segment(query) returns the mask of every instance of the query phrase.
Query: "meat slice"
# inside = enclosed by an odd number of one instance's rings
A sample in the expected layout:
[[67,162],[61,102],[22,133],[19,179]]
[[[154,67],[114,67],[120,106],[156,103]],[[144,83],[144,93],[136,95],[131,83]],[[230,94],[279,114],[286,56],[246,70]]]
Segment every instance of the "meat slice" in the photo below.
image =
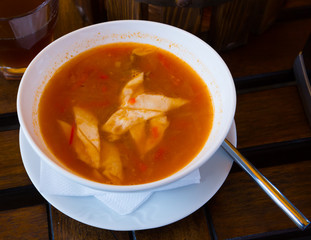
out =
[[147,137],[146,134],[146,121],[140,122],[142,123],[137,124],[130,128],[129,133],[130,131],[131,136],[135,143],[139,153],[141,154],[139,155],[144,155],[145,153],[145,145]]
[[152,118],[149,121],[148,127],[145,121],[134,126],[129,130],[132,137],[141,156],[143,156],[157,145],[162,139],[164,135],[165,131],[169,125],[169,121],[168,121],[166,116],[160,116]]
[[149,152],[152,149],[159,144],[159,143],[162,139],[164,135],[165,131],[169,125],[169,121],[168,121],[166,116],[161,116],[153,118],[149,121],[149,134],[147,139],[145,143],[145,153]]
[[82,108],[78,107],[74,107],[73,109],[77,128],[77,132],[78,136],[80,136],[84,135],[85,136],[80,139],[84,141],[86,140],[92,143],[99,151],[100,147],[100,139],[98,127],[98,119],[92,114],[86,110]]
[[[76,131],[76,136],[81,135],[78,137],[73,137],[71,144],[73,148],[77,155],[77,158],[94,168],[98,168],[100,164],[99,156],[99,152],[97,148],[87,140],[85,136],[80,133]],[[58,122],[69,144],[72,132],[72,126],[68,123],[64,121],[60,120],[58,120]]]
[[146,110],[159,111],[166,112],[180,107],[188,102],[189,101],[181,98],[172,98],[161,95],[149,94],[141,94],[137,96],[136,96],[134,101],[125,101],[121,106],[125,108],[136,109],[142,109]]
[[158,116],[163,115],[163,113],[158,111],[139,110],[137,109],[127,109],[121,108],[112,115],[108,120],[102,127],[102,130],[106,132],[112,133],[114,135],[121,135],[126,132],[133,126],[154,117]]
[[[91,129],[84,126],[82,132],[81,128],[77,128],[76,136],[73,140],[71,144],[75,151],[79,159],[94,168],[94,173],[103,175],[113,184],[120,184],[123,178],[123,167],[117,147],[112,143],[106,141],[102,141],[100,147],[100,153],[98,148],[87,138],[83,131]],[[59,119],[58,122],[66,138],[69,142],[72,132],[72,126],[68,123]]]
[[120,95],[120,98],[121,106],[127,103],[133,97],[143,92],[144,90],[143,84],[144,78],[144,72],[140,73],[132,79],[124,86]]
[[102,162],[100,168],[100,172],[111,181],[112,184],[121,184],[121,183],[123,179],[123,167],[119,152],[117,147],[112,143],[106,141],[102,141],[102,145],[101,158]]
[[189,102],[188,100],[180,98],[173,98],[158,94],[153,94],[145,93],[143,84],[144,78],[144,73],[139,73],[125,85],[120,94],[120,108],[114,113],[110,117],[102,126],[101,129],[105,132],[109,133],[108,138],[111,142],[119,139],[122,135],[129,131],[131,136],[135,143],[139,152],[142,156],[155,147],[161,140],[169,124],[166,114],[169,111],[180,107]]
[[68,123],[64,121],[60,120],[57,121],[65,136],[68,141],[69,144],[69,142],[71,133],[72,125],[71,125]]

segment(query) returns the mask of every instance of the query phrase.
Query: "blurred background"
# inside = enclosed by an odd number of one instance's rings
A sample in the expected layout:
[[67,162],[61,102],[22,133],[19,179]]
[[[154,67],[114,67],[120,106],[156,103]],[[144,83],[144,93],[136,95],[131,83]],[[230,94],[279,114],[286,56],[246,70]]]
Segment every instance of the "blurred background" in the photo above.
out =
[[[311,0],[305,0],[68,0],[60,0],[60,15],[56,33],[60,36],[68,32],[81,27],[101,22],[122,19],[141,19],[155,21],[169,24],[183,29],[196,35],[211,45],[224,59],[232,72],[234,78],[283,70],[291,68],[295,58],[302,49],[311,31]],[[70,12],[71,18],[67,18]]]

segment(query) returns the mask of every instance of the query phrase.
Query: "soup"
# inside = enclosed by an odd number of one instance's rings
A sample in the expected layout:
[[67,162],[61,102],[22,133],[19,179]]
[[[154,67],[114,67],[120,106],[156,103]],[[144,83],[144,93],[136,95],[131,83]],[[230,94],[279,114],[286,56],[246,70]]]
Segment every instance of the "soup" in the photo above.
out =
[[213,121],[213,106],[211,97],[206,85],[196,72],[186,63],[171,53],[151,45],[136,43],[113,43],[91,49],[80,54],[64,64],[52,77],[46,86],[42,94],[39,105],[39,120],[40,130],[47,145],[56,157],[66,166],[80,176],[98,182],[116,185],[131,185],[148,183],[162,179],[173,174],[188,164],[202,149],[210,133]]

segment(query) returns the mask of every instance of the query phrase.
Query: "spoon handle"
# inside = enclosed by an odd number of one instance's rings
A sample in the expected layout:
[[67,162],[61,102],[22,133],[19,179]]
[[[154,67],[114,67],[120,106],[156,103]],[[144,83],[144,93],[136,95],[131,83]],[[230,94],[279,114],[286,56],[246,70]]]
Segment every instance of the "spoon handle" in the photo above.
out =
[[298,227],[299,229],[304,230],[310,223],[310,221],[290,202],[277,188],[258,171],[247,159],[242,156],[242,155],[229,141],[225,140],[222,144],[222,148],[233,158],[238,165],[244,169],[267,194],[271,198],[289,217]]

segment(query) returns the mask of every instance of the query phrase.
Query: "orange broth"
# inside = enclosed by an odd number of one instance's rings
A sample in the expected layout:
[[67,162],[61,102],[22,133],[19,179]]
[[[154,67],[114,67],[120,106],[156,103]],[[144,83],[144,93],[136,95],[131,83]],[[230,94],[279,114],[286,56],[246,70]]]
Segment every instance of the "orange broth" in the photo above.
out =
[[[39,107],[39,123],[42,135],[47,145],[56,157],[69,168],[82,177],[95,181],[109,184],[130,185],[147,183],[162,179],[173,174],[185,166],[197,155],[204,145],[210,133],[213,120],[213,107],[210,93],[202,79],[188,64],[169,52],[149,45],[134,43],[115,43],[94,48],[80,54],[60,67],[46,86],[40,100]],[[138,153],[136,145],[128,132],[112,143],[118,148],[122,163],[123,177],[122,181],[118,183],[112,182],[86,163],[80,160],[71,143],[72,139],[77,138],[74,128],[75,124],[72,107],[78,106],[92,113],[98,120],[100,126],[120,107],[120,92],[124,86],[133,76],[133,71],[138,72],[144,72],[144,88],[146,92],[151,93],[162,94],[169,97],[186,99],[188,102],[182,106],[166,113],[169,124],[160,143],[143,156]],[[57,122],[59,119],[74,126],[69,140],[64,135]],[[145,56],[133,55],[133,50],[138,48],[150,50]],[[105,139],[107,134],[99,127],[100,138]]]

